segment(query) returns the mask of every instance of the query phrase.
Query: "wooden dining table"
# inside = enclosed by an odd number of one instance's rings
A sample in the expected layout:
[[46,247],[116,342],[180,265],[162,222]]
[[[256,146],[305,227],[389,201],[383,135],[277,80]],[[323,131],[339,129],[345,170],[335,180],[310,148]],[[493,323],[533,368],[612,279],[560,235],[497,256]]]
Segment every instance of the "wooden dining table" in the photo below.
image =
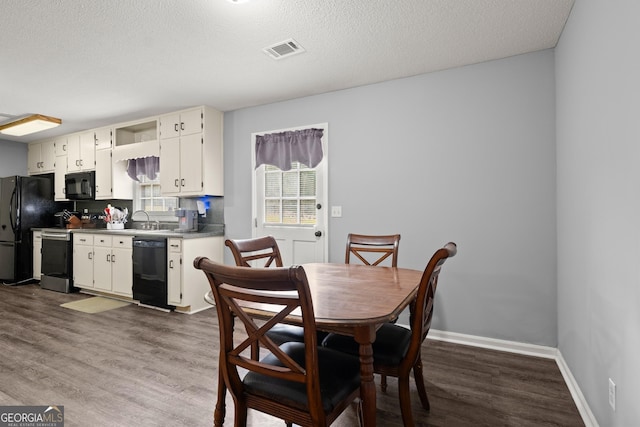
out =
[[[312,263],[303,265],[307,277],[312,299],[317,329],[353,336],[359,344],[359,352],[361,376],[361,395],[364,427],[376,426],[376,388],[374,380],[373,357],[372,345],[375,340],[378,328],[385,323],[396,319],[404,309],[408,307],[415,298],[423,271],[410,269],[350,264]],[[226,390],[223,384],[218,385],[218,399],[214,415],[214,426],[222,427],[225,414],[225,398]],[[302,325],[300,317],[292,316],[286,320],[295,325]],[[254,316],[260,317],[260,310],[250,310]],[[207,299],[211,300],[212,296],[208,295]]]

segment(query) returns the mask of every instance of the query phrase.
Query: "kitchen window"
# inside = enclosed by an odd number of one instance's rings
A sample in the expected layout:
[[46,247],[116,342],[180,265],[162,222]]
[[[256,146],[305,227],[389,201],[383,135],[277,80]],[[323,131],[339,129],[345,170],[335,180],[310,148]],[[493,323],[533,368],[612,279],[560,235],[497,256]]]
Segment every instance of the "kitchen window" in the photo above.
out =
[[147,176],[140,176],[140,182],[135,182],[134,204],[134,210],[144,210],[149,214],[150,218],[162,221],[178,221],[173,211],[178,208],[178,197],[163,197],[161,191],[159,173],[154,180],[150,180]]

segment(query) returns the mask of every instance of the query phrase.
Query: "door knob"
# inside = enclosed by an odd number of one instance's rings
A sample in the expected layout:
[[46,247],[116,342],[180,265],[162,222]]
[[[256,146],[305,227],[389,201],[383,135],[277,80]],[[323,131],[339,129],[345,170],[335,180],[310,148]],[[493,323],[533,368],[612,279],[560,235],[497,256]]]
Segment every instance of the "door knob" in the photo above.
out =
[[321,231],[317,231],[314,233],[316,237],[320,237],[322,236],[322,232]]
[[318,210],[322,208],[322,206],[319,202],[316,206],[316,207]]

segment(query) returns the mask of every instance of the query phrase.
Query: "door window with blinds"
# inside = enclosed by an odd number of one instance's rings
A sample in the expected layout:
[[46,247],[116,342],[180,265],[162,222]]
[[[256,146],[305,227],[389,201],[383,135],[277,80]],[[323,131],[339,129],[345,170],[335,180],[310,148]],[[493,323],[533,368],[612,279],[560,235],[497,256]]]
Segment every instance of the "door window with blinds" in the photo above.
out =
[[252,134],[252,165],[255,171],[252,182],[253,204],[253,237],[271,235],[276,239],[285,265],[300,264],[311,262],[325,262],[328,256],[327,236],[327,216],[324,208],[327,203],[328,123]]
[[315,226],[317,222],[316,175],[316,170],[297,162],[292,162],[290,170],[284,171],[275,166],[265,164],[264,179],[264,225],[284,225]]

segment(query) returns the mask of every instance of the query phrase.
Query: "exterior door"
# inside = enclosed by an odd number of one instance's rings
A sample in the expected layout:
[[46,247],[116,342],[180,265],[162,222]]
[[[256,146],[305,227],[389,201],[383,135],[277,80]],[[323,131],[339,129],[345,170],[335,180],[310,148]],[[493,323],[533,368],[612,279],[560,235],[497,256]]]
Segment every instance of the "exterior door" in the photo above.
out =
[[[328,258],[327,226],[328,220],[326,211],[328,198],[327,185],[327,175],[328,157],[327,152],[328,124],[324,124],[256,133],[252,135],[252,166],[254,171],[253,188],[253,231],[253,237],[271,235],[275,237],[282,255],[284,265],[300,264],[314,262],[325,262]],[[263,134],[308,129],[310,128],[323,129],[322,145],[323,149],[323,160],[313,169],[297,162],[292,163],[293,167],[288,172],[271,165],[261,165],[256,170],[255,147],[256,137]]]

